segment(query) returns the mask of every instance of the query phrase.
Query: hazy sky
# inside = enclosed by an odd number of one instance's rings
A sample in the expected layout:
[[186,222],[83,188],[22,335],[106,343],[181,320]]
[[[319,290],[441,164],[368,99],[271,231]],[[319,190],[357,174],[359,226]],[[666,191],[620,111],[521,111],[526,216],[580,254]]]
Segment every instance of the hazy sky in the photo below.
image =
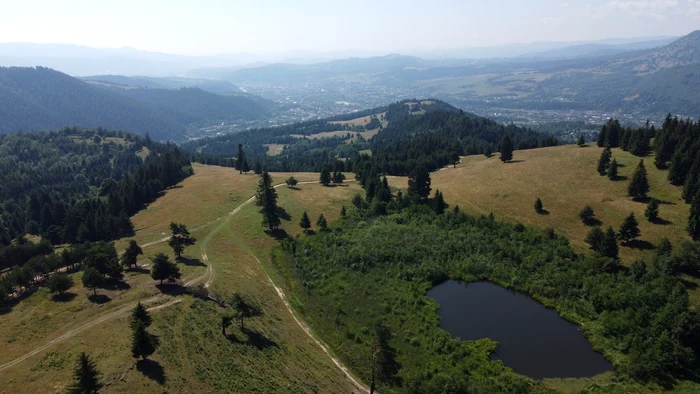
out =
[[132,47],[137,49],[182,54],[204,54],[244,52],[269,53],[307,50],[320,52],[343,51],[393,52],[492,45],[517,42],[590,40],[603,38],[672,35],[683,35],[700,28],[700,0],[571,1],[517,0],[372,0],[288,0],[109,0],[0,0],[0,42],[69,43],[103,48]]

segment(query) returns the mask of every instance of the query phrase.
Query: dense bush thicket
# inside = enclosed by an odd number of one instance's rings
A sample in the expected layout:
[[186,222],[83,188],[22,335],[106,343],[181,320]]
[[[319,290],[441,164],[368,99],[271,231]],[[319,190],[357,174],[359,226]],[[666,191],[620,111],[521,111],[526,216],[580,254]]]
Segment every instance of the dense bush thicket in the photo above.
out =
[[487,392],[537,391],[542,389],[510,373],[498,363],[489,362],[486,354],[494,348],[486,339],[472,343],[454,340],[438,327],[437,305],[425,296],[429,288],[448,279],[492,281],[530,294],[548,306],[555,307],[567,318],[581,324],[594,345],[614,363],[619,373],[640,380],[669,380],[692,371],[698,344],[698,315],[690,310],[687,291],[679,278],[667,274],[659,264],[642,264],[630,270],[621,269],[615,260],[597,256],[584,256],[574,253],[565,238],[517,225],[499,223],[488,217],[470,217],[456,210],[440,215],[423,205],[389,204],[389,215],[376,217],[366,208],[355,209],[331,231],[284,242],[283,249],[274,253],[275,261],[288,277],[300,308],[321,334],[352,367],[366,378],[371,339],[368,329],[381,319],[395,334],[392,343],[398,350],[403,387],[392,387],[402,392],[442,392],[433,389],[448,380],[461,392],[478,387]]
[[[156,143],[151,140],[126,133],[95,129],[65,128],[58,132],[40,133],[22,133],[0,136],[0,258],[0,269],[24,263],[29,258],[42,253],[29,251],[34,249],[11,243],[13,239],[26,233],[40,235],[51,244],[90,242],[115,239],[130,234],[133,230],[129,217],[145,204],[154,200],[161,191],[175,184],[191,174],[189,158],[173,145]],[[144,161],[135,153],[147,148],[149,155]]]

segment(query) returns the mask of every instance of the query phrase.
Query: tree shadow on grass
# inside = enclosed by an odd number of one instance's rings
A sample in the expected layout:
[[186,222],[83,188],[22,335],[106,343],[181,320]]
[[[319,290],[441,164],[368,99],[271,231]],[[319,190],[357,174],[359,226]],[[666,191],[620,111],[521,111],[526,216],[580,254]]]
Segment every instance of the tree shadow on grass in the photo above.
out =
[[290,214],[282,207],[279,207],[278,205],[276,212],[280,219],[287,221],[291,221],[292,218]]
[[248,345],[254,347],[259,350],[263,350],[269,348],[279,348],[279,346],[276,342],[257,332],[245,328],[243,332],[247,338],[241,339],[233,333],[229,333],[225,336],[230,342],[244,345]]
[[182,256],[180,262],[187,266],[200,266],[205,267],[206,265],[198,259],[191,256]]
[[150,273],[150,270],[146,268],[140,266],[140,267],[133,269],[135,268],[130,268],[125,271],[127,272],[134,273],[145,274]]
[[583,223],[587,226],[598,226],[602,225],[602,221],[596,218],[592,218],[594,219],[591,219],[583,221]]
[[166,282],[162,284],[157,284],[155,287],[157,288],[164,294],[172,296],[176,296],[181,295],[185,293],[186,288],[177,283],[168,283]]
[[550,212],[548,210],[544,209],[543,209],[540,211],[536,213],[539,215],[545,216],[550,215]]
[[525,160],[509,160],[511,161],[507,161],[506,164],[512,164],[525,162]]
[[149,359],[137,361],[136,365],[136,369],[140,372],[145,376],[161,385],[165,384],[167,379],[164,368],[161,364],[156,361]]
[[655,248],[655,246],[649,242],[644,240],[634,240],[624,243],[624,245],[633,249],[647,250],[651,250]]
[[77,295],[77,294],[70,292],[65,292],[62,294],[55,294],[52,296],[52,300],[56,302],[59,302],[64,303],[72,301]]
[[108,279],[102,287],[103,288],[107,290],[119,290],[121,291],[130,289],[131,287],[129,284],[122,280],[120,280]]
[[99,304],[104,304],[111,301],[111,298],[105,294],[91,294],[88,298],[92,303]]
[[288,234],[285,230],[281,228],[276,228],[278,229],[270,230],[266,230],[265,232],[272,237],[279,241],[283,239],[289,238]]
[[672,222],[661,218],[657,218],[650,222],[654,223],[653,224],[666,226],[671,225],[674,223]]
[[614,182],[617,182],[626,181],[630,178],[626,176],[617,175],[619,176],[616,176],[612,179],[610,179]]

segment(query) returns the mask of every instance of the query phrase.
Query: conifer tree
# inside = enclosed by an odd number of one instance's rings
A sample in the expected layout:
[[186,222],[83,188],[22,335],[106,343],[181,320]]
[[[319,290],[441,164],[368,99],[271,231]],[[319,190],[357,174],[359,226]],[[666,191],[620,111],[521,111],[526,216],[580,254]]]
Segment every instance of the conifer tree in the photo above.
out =
[[612,155],[610,148],[611,147],[605,147],[605,148],[601,154],[598,164],[597,170],[598,172],[601,176],[605,175],[610,164],[611,155]]
[[160,284],[162,284],[164,280],[172,281],[175,280],[180,279],[181,275],[179,268],[175,263],[170,262],[169,258],[164,253],[159,253],[151,258],[152,263],[151,276],[154,280],[160,280]]
[[447,209],[447,205],[444,200],[443,194],[437,188],[434,201],[434,208],[436,213],[439,214],[444,214],[446,207]]
[[616,160],[617,159],[613,159],[607,171],[607,175],[610,180],[616,180],[618,175],[618,164]]
[[618,234],[618,238],[624,243],[628,243],[641,235],[640,230],[638,226],[638,222],[632,212],[624,221],[619,230]]
[[601,254],[608,257],[613,258],[618,258],[619,248],[617,242],[617,235],[611,226],[609,227],[605,234],[604,238],[601,245]]
[[143,250],[139,246],[135,240],[130,240],[129,245],[122,255],[121,260],[121,264],[126,267],[136,269],[137,265],[138,256],[143,254]]
[[347,216],[347,211],[345,206],[344,204],[341,208],[340,215],[341,218],[346,218]]
[[245,331],[244,323],[244,319],[249,318],[258,317],[263,315],[263,313],[259,306],[254,303],[239,293],[234,293],[231,299],[230,304],[240,322],[240,327],[241,331]]
[[602,250],[602,246],[605,238],[605,234],[599,226],[595,226],[590,230],[585,239],[585,242],[589,244],[594,251],[600,253]]
[[453,168],[456,168],[456,166],[460,161],[461,160],[459,151],[456,150],[452,152],[450,156],[450,162],[453,166]]
[[323,214],[321,214],[318,219],[316,223],[316,224],[319,228],[320,231],[328,231],[327,222]]
[[329,186],[331,182],[331,174],[327,166],[324,165],[321,171],[320,176],[320,183],[324,186]]
[[408,180],[408,195],[416,201],[424,200],[430,195],[431,187],[431,179],[427,170],[423,167],[420,166],[413,169],[409,175]]
[[302,216],[300,220],[300,227],[303,229],[304,233],[307,233],[311,227],[311,222],[308,215],[306,211],[304,211]]
[[154,353],[159,345],[158,338],[148,332],[145,325],[139,321],[132,329],[132,355],[135,359],[140,357],[145,360]]
[[493,150],[490,145],[488,145],[485,150],[484,153],[485,157],[490,158],[493,154]]
[[512,141],[508,135],[505,135],[501,141],[500,144],[501,161],[505,163],[511,161],[513,158],[513,151],[514,149]]
[[688,232],[691,237],[694,241],[700,241],[700,191],[698,191],[695,196],[691,205],[690,214],[688,222]]
[[190,235],[190,233],[185,224],[179,224],[172,222],[170,224],[171,236],[168,243],[173,250],[176,256],[176,260],[180,260],[182,252],[184,251],[185,247],[194,245],[197,239]]
[[340,171],[336,171],[335,173],[334,171],[332,178],[332,182],[335,184],[341,184],[343,183],[345,179],[345,175]]
[[256,160],[255,164],[254,165],[254,173],[257,175],[259,175],[263,173],[262,165],[261,162]]
[[391,337],[391,333],[387,327],[380,321],[375,328],[375,339],[372,345],[371,354],[371,367],[370,394],[373,394],[376,388],[377,381],[389,384],[395,384],[400,383],[398,372],[402,365],[396,359],[396,351],[389,343]]
[[608,133],[607,132],[607,124],[604,124],[601,129],[598,135],[597,142],[597,146],[600,147],[604,147],[606,146]]
[[647,194],[649,190],[649,185],[646,171],[643,160],[641,160],[634,174],[631,182],[628,188],[628,194],[635,200],[640,200],[646,198]]
[[262,215],[262,226],[272,230],[277,229],[281,223],[279,216],[277,202],[277,194],[272,183],[272,177],[266,172],[260,176],[260,179],[256,193],[256,205],[260,207],[260,211]]
[[534,206],[535,210],[538,214],[542,214],[544,210],[542,200],[538,197],[535,202]]
[[654,199],[651,199],[646,208],[644,214],[648,221],[650,222],[654,222],[658,219],[659,211],[659,204],[658,200]]
[[241,172],[245,174],[246,174],[251,171],[249,163],[247,159],[245,159],[242,164],[241,168]]
[[595,214],[593,208],[589,205],[587,205],[580,211],[579,216],[583,223],[588,224],[593,222],[595,218]]
[[136,307],[132,311],[129,323],[133,331],[137,324],[142,324],[146,327],[150,326],[152,322],[152,318],[146,308],[139,301]]
[[242,144],[238,144],[238,151],[236,161],[236,169],[240,170],[239,171],[239,175],[243,173],[243,164],[246,162]]
[[99,381],[100,374],[97,369],[96,365],[85,352],[81,352],[78,358],[78,361],[73,374],[73,382],[66,391],[71,394],[95,394],[101,389],[102,385]]
[[577,145],[580,147],[583,147],[585,144],[585,138],[583,134],[580,134],[577,141]]

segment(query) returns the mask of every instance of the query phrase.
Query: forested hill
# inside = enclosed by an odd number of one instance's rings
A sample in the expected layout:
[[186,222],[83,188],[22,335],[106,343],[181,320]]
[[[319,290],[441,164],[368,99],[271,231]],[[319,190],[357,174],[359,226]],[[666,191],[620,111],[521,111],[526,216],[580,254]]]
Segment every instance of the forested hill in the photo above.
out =
[[88,127],[103,127],[113,129],[126,130],[144,135],[148,133],[156,140],[182,140],[190,123],[207,122],[214,123],[232,119],[246,119],[269,116],[266,107],[269,103],[244,96],[221,96],[194,88],[178,90],[154,89],[136,89],[128,92],[124,89],[115,90],[90,84],[51,69],[39,67],[34,68],[0,67],[0,133],[35,130],[39,131],[57,129],[66,125],[78,125]]
[[164,190],[191,174],[189,158],[174,145],[160,143],[130,133],[109,131],[102,129],[83,129],[74,127],[52,132],[14,133],[0,136],[0,252],[13,239],[26,233],[40,235],[54,244],[117,239],[133,232],[129,217]]
[[421,100],[416,99],[399,102],[388,106],[327,119],[294,124],[282,127],[259,129],[189,142],[182,148],[198,154],[197,160],[212,164],[233,165],[239,144],[243,145],[248,168],[272,171],[320,171],[326,164],[341,171],[351,171],[361,153],[372,152],[372,157],[386,173],[400,175],[406,173],[408,169],[420,164],[429,170],[434,170],[451,162],[455,155],[495,152],[504,135],[510,136],[516,149],[526,149],[554,145],[558,142],[551,136],[511,125],[505,126],[484,118],[463,112],[446,103],[435,99]]

